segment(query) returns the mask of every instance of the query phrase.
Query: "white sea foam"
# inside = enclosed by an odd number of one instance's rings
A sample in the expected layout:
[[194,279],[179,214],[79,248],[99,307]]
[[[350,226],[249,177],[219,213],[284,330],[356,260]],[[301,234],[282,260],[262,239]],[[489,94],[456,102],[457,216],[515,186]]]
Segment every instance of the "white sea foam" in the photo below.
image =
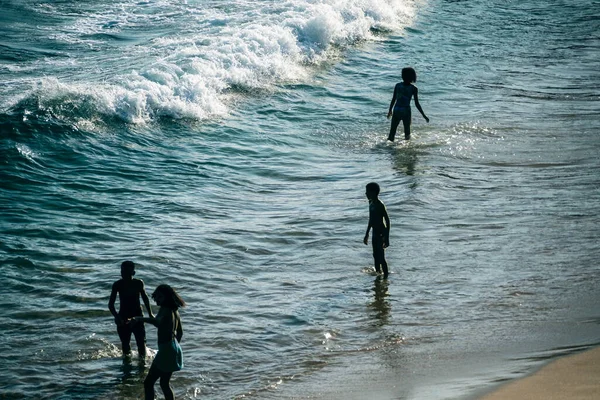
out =
[[[41,79],[31,95],[39,99],[41,108],[48,108],[61,116],[57,101],[67,99],[79,113],[78,118],[93,118],[98,115],[118,118],[131,123],[139,123],[160,117],[202,119],[227,114],[228,96],[234,94],[247,95],[256,90],[271,90],[281,84],[308,81],[315,67],[357,42],[374,39],[373,31],[396,31],[410,25],[416,5],[409,1],[357,0],[292,0],[280,3],[268,1],[232,2],[229,8],[220,3],[190,2],[183,4],[177,1],[164,0],[156,4],[126,1],[101,10],[80,14],[70,26],[48,35],[69,44],[87,45],[97,52],[78,58],[80,72],[71,80],[52,76]],[[149,39],[135,45],[116,47],[98,34],[121,34],[125,36],[134,28],[146,32]],[[110,78],[99,82],[93,81],[94,68],[102,68]],[[156,35],[153,31],[162,30],[170,26],[166,35]],[[113,62],[105,52],[115,52]],[[111,73],[111,68],[120,73]]]

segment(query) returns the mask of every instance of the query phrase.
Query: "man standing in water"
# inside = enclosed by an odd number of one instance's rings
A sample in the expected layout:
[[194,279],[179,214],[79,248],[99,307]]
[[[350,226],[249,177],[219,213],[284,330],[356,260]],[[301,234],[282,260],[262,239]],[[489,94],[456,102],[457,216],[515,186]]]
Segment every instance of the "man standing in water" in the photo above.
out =
[[379,184],[372,182],[366,185],[366,195],[369,201],[369,220],[367,230],[363,241],[366,246],[368,243],[368,238],[371,228],[373,229],[372,240],[373,256],[376,273],[383,273],[385,279],[388,275],[388,266],[385,257],[385,250],[389,245],[390,220],[385,206],[378,197],[380,190]]

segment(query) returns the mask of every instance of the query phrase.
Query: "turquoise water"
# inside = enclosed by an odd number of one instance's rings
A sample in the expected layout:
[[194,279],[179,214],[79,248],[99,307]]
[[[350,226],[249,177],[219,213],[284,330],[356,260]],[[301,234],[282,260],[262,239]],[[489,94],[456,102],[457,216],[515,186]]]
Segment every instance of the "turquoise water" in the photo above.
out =
[[[135,358],[123,361],[107,301],[122,260],[133,259],[150,292],[161,282],[175,286],[190,306],[183,310],[185,367],[172,380],[178,398],[366,398],[441,399],[470,398],[504,380],[525,374],[545,359],[598,344],[600,187],[600,117],[600,4],[593,3],[469,1],[360,1],[146,2],[118,0],[102,2],[0,2],[0,272],[4,286],[0,332],[0,395],[9,398],[86,399],[140,399],[146,369]],[[416,67],[421,104],[432,121],[427,125],[414,109],[411,143],[385,143],[390,122],[385,119],[393,87],[404,65]],[[372,275],[370,248],[362,244],[368,210],[363,185],[378,180],[392,221],[391,246],[386,255],[393,275],[385,282]],[[155,329],[148,327],[148,346],[155,351]]]

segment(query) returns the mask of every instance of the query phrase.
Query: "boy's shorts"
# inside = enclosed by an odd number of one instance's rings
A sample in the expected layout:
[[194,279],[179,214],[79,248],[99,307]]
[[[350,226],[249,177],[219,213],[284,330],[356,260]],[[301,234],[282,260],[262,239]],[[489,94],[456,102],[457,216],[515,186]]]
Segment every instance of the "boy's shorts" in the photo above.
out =
[[131,324],[133,323],[128,323],[117,327],[117,330],[122,343],[123,354],[128,354],[131,350],[130,342],[132,333],[134,335],[138,349],[138,350],[143,347],[145,351],[146,339],[145,327],[143,323]]
[[384,240],[383,235],[378,235],[374,234],[372,238],[372,242],[373,256],[376,260],[380,260],[384,259]]

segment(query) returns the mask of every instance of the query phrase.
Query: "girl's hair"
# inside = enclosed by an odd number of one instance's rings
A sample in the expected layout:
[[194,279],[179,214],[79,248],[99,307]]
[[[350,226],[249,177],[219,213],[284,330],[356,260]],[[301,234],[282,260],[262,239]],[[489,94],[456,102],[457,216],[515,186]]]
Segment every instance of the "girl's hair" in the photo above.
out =
[[157,294],[157,293],[161,293],[164,298],[164,303],[160,306],[164,306],[173,310],[177,310],[180,307],[185,307],[186,303],[172,287],[166,284],[160,284],[155,290],[152,295],[153,300]]
[[415,70],[411,67],[405,67],[404,69],[403,67],[401,74],[403,81],[412,83],[417,81],[417,75]]

